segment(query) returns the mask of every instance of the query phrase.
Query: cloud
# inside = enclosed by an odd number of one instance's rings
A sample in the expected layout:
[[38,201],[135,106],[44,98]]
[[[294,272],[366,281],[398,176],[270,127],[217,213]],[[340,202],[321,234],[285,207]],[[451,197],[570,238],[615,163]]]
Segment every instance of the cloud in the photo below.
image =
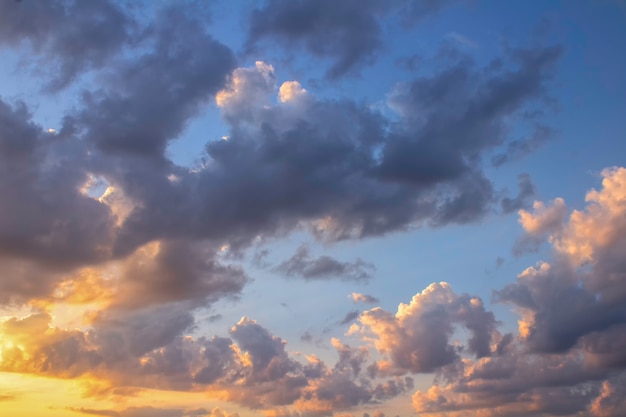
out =
[[[603,170],[603,190],[591,190],[586,197],[588,204],[584,211],[573,210],[567,222],[563,212],[565,207],[560,199],[550,208],[537,204],[543,211],[534,216],[525,212],[520,212],[520,221],[525,229],[535,234],[549,233],[548,239],[556,250],[554,262],[544,262],[529,268],[518,276],[518,281],[497,293],[500,300],[512,303],[526,313],[520,324],[523,336],[535,351],[562,352],[574,346],[580,337],[594,331],[603,331],[625,322],[626,313],[620,303],[626,300],[626,292],[619,290],[620,277],[624,273],[621,252],[625,246],[626,224],[623,219],[625,211],[623,190],[626,186],[626,168],[615,168]],[[588,270],[579,269],[585,264],[590,266]]]
[[[140,53],[112,65],[99,81],[97,90],[84,92],[80,106],[64,118],[62,127],[53,133],[46,132],[31,121],[31,114],[24,104],[0,101],[0,117],[4,131],[0,132],[1,141],[2,189],[7,200],[0,217],[0,261],[7,272],[16,278],[0,285],[0,299],[22,302],[28,299],[50,296],[59,284],[68,282],[68,276],[79,275],[78,268],[95,267],[134,254],[137,261],[139,248],[155,241],[150,239],[133,244],[137,239],[128,239],[130,246],[118,242],[127,240],[117,232],[150,197],[164,197],[162,186],[182,189],[182,185],[169,179],[181,169],[165,158],[165,145],[179,134],[201,105],[223,87],[234,64],[233,53],[208,36],[203,23],[183,10],[160,10],[142,40]],[[223,268],[215,262],[192,261],[190,257],[206,254],[206,249],[198,250],[195,241],[162,241],[151,272],[162,275],[149,278],[143,273],[144,281],[164,279],[175,285],[180,277],[193,286],[185,296],[213,292],[207,280],[209,269],[223,277],[232,272],[230,282],[223,281],[225,293],[236,293],[246,280],[240,270]],[[66,13],[65,8],[76,8],[76,19],[87,19],[82,14],[99,8],[117,10],[106,2],[98,6],[80,6],[74,2],[47,2],[53,13]],[[32,13],[43,19],[44,7],[30,2],[2,5],[13,14]],[[88,29],[74,23],[57,27],[57,21],[42,24],[41,30],[64,31],[67,26],[80,31]],[[149,285],[150,290],[135,300],[149,303],[150,291],[159,286]],[[191,60],[182,58],[200,48],[204,53]],[[138,288],[139,282],[133,282],[132,287]],[[76,44],[73,38],[65,41]],[[130,269],[131,259],[125,265]]]
[[361,327],[350,330],[362,334],[373,341],[376,349],[388,357],[394,370],[400,373],[423,373],[432,372],[438,368],[456,361],[460,358],[461,348],[452,344],[450,340],[454,331],[454,325],[460,324],[466,327],[471,333],[466,349],[479,358],[491,355],[490,343],[496,324],[493,314],[485,310],[481,300],[467,295],[456,295],[448,283],[432,283],[422,292],[415,295],[409,304],[400,304],[395,315],[379,307],[363,312],[359,319]]
[[545,92],[545,82],[553,65],[561,54],[559,46],[511,52],[511,57],[519,67],[515,70],[511,69],[498,74],[478,73],[473,70],[472,63],[462,60],[455,65],[432,76],[419,77],[410,83],[398,85],[389,97],[389,103],[404,119],[406,133],[385,144],[384,157],[379,168],[381,175],[385,178],[411,183],[422,187],[448,181],[462,189],[467,189],[468,193],[459,192],[440,207],[438,217],[442,220],[473,218],[478,216],[492,197],[491,185],[476,166],[470,163],[482,152],[498,147],[506,142],[504,119],[526,103],[541,98]]
[[293,102],[306,99],[308,94],[306,89],[304,89],[298,81],[287,81],[280,85],[278,96],[279,101],[283,103],[288,102]]
[[216,95],[216,103],[218,107],[222,108],[224,116],[228,121],[234,125],[238,124],[243,121],[253,122],[257,111],[265,106],[269,105],[270,99],[276,88],[276,80],[273,66],[265,63],[261,61],[257,61],[254,68],[238,68],[233,71],[228,85]]
[[[123,396],[125,387],[176,390],[210,389],[220,391],[225,399],[248,407],[269,409],[290,406],[302,412],[325,413],[368,403],[374,398],[393,398],[413,386],[407,380],[394,378],[370,381],[365,372],[369,368],[370,354],[367,347],[351,347],[334,338],[332,342],[339,358],[333,367],[329,367],[313,355],[306,357],[306,364],[296,359],[286,351],[286,341],[274,335],[255,321],[244,317],[230,329],[230,338],[215,336],[209,338],[184,336],[184,331],[193,325],[193,318],[182,304],[121,314],[108,311],[97,314],[88,330],[64,330],[51,325],[51,315],[38,313],[20,319],[14,318],[5,321],[0,329],[4,342],[0,370],[66,378],[77,378],[88,375],[106,382]],[[73,411],[100,415],[127,416],[151,414],[147,408],[119,410],[101,410],[77,409]],[[208,413],[169,409],[153,411],[177,415],[203,415]]]
[[540,124],[535,125],[533,133],[528,138],[514,140],[509,143],[505,152],[495,155],[492,159],[492,164],[497,167],[502,165],[507,162],[517,160],[537,150],[547,142],[556,136],[556,132],[551,127]]
[[[12,105],[0,100],[0,173],[2,177],[3,195],[6,200],[0,218],[0,258],[9,258],[29,263],[33,269],[44,266],[52,271],[88,263],[97,263],[109,257],[108,249],[113,239],[114,216],[106,205],[80,192],[80,188],[87,181],[86,162],[86,150],[81,144],[69,139],[64,129],[57,136],[46,133],[31,121],[31,114],[23,103]],[[41,287],[49,287],[49,282]]]
[[248,277],[240,267],[231,265],[222,265],[216,257],[217,249],[208,245],[194,244],[184,240],[155,242],[140,248],[122,262],[118,272],[121,278],[118,284],[113,306],[120,308],[132,308],[178,301],[194,301],[205,306],[209,303],[228,296],[237,296],[248,281]]
[[544,241],[547,234],[557,232],[562,226],[567,213],[567,207],[563,198],[555,198],[548,206],[538,200],[533,203],[533,213],[522,209],[519,212],[519,222],[525,231],[525,235],[518,239],[513,249],[514,254],[518,255],[529,250],[536,250],[540,244]]
[[[518,279],[495,293],[495,301],[511,305],[520,316],[518,334],[500,334],[495,317],[477,297],[456,294],[448,283],[433,283],[393,313],[378,307],[361,313],[348,335],[362,337],[363,345],[351,346],[333,338],[331,342],[339,359],[330,367],[312,354],[302,363],[286,350],[287,342],[246,316],[230,329],[230,337],[194,338],[183,335],[195,323],[187,305],[181,302],[126,311],[110,309],[93,316],[90,330],[65,330],[51,326],[52,315],[42,312],[3,321],[0,329],[4,342],[1,370],[74,378],[88,373],[105,379],[118,386],[179,389],[218,389],[227,399],[247,407],[303,413],[324,414],[385,401],[414,389],[412,373],[436,373],[435,386],[415,391],[411,399],[417,413],[435,416],[459,416],[478,413],[487,416],[520,416],[531,410],[536,414],[612,416],[622,408],[626,368],[626,293],[623,288],[626,231],[625,212],[626,167],[602,170],[602,189],[587,192],[585,209],[568,212],[555,203],[551,206],[536,204],[540,211],[532,214],[520,211],[521,224],[553,245],[550,262],[543,261],[519,274]],[[468,333],[459,341],[452,340],[460,330]],[[352,298],[359,301],[363,295],[354,292]]]
[[622,289],[626,270],[623,256],[626,238],[625,209],[626,169],[614,167],[603,170],[602,189],[589,191],[586,196],[587,206],[582,210],[568,211],[561,199],[555,199],[551,207],[536,202],[536,213],[520,212],[520,222],[528,232],[542,237],[553,246],[552,259],[528,268],[518,276],[517,281],[495,292],[495,301],[511,304],[520,317],[517,337],[501,337],[494,355],[475,360],[466,360],[441,368],[440,383],[425,391],[417,391],[413,397],[413,405],[418,413],[435,416],[443,415],[460,416],[473,413],[489,416],[515,416],[527,414],[529,410],[538,415],[567,415],[616,416],[623,405],[626,369],[624,330],[626,326],[626,293]]
[[[89,2],[79,2],[60,0],[53,0],[44,2],[20,1],[3,2],[0,6],[0,46],[7,46],[17,48],[27,41],[31,51],[27,63],[34,70],[41,65],[45,65],[47,77],[46,84],[47,89],[54,92],[66,87],[85,71],[96,69],[110,62],[117,52],[134,38],[133,30],[136,25],[133,17],[124,10],[120,4],[111,1]],[[33,59],[37,55],[42,56],[41,60]]]
[[[234,63],[232,53],[205,33],[204,27],[189,12],[167,10],[158,12],[143,54],[133,55],[110,70],[97,89],[84,94],[76,111],[70,112],[56,134],[46,133],[33,122],[26,106],[1,103],[0,112],[4,121],[3,144],[7,205],[0,221],[0,252],[32,270],[45,267],[52,272],[26,294],[15,288],[6,297],[45,295],[64,277],[55,275],[56,268],[68,273],[79,267],[127,258],[152,242],[159,241],[167,248],[180,245],[219,247],[228,243],[234,252],[247,248],[258,237],[278,236],[298,227],[307,226],[318,238],[330,241],[380,235],[425,224],[437,226],[474,221],[489,211],[495,194],[479,163],[480,156],[507,142],[504,130],[505,118],[543,95],[552,64],[558,59],[560,48],[508,51],[511,69],[492,74],[459,64],[395,88],[389,99],[401,116],[401,123],[392,123],[366,106],[347,100],[317,100],[293,82],[283,85],[283,95],[291,99],[273,104],[251,98],[277,94],[272,67],[261,62],[252,69],[237,69],[229,76]],[[210,142],[207,146],[207,163],[195,171],[171,163],[164,153],[166,145],[178,136],[190,118],[215,94],[230,125],[229,139]],[[208,52],[191,60],[179,59],[197,48]],[[455,85],[455,105],[449,105],[451,85]],[[468,93],[474,86],[484,93],[474,96]],[[167,86],[159,90],[152,87],[157,84]],[[105,190],[97,193],[100,182]]]
[[373,296],[359,293],[351,293],[350,296],[355,303],[360,302],[373,304],[379,302],[379,300]]
[[358,259],[354,262],[341,262],[328,256],[321,256],[317,258],[311,258],[307,245],[301,245],[294,255],[274,268],[274,271],[281,273],[289,277],[300,277],[306,280],[314,280],[338,278],[345,281],[368,281],[375,270],[374,265]]
[[67,410],[85,414],[112,417],[205,417],[238,417],[236,413],[231,414],[227,413],[220,409],[216,408],[210,412],[203,409],[189,410],[169,408],[158,408],[147,406],[149,407],[130,407],[119,411],[102,409],[74,408],[71,407]]
[[100,357],[96,351],[91,345],[87,336],[82,331],[65,330],[49,327],[51,316],[45,313],[37,313],[21,319],[12,318],[0,324],[0,330],[5,340],[11,341],[14,345],[4,347],[2,351],[2,361],[0,367],[3,371],[35,373],[45,373],[66,378],[81,375],[87,369],[93,369],[100,363]]
[[271,0],[262,7],[254,9],[251,14],[247,45],[248,50],[252,51],[262,39],[275,40],[290,48],[303,47],[315,57],[329,59],[332,63],[326,74],[329,79],[335,79],[355,70],[357,66],[372,63],[383,44],[380,18],[390,14],[397,14],[406,23],[415,23],[425,16],[433,14],[453,1],[438,0],[429,2],[411,1],[390,3],[382,1],[344,1],[340,3],[329,1],[301,0],[294,2],[284,2]]
[[[393,314],[380,308],[349,312],[343,320],[357,346],[331,340],[338,360],[333,364],[287,350],[288,342],[250,318],[241,318],[226,335],[202,335],[195,316],[201,308],[214,309],[216,301],[239,296],[250,279],[236,260],[258,243],[304,229],[324,243],[378,236],[419,227],[475,222],[494,209],[499,195],[485,172],[485,160],[499,166],[536,150],[551,130],[538,124],[532,137],[516,141],[509,134],[518,115],[544,107],[554,66],[562,53],[560,47],[506,48],[498,66],[482,67],[462,53],[450,53],[446,64],[395,85],[387,97],[392,116],[350,98],[326,98],[294,79],[278,85],[275,67],[260,60],[250,68],[236,68],[234,52],[208,34],[204,15],[186,7],[157,7],[140,19],[115,3],[21,2],[0,5],[0,43],[32,57],[34,51],[51,64],[48,90],[82,89],[60,125],[51,131],[35,123],[27,105],[0,100],[0,269],[0,303],[32,308],[30,315],[2,319],[0,370],[64,378],[98,379],[104,387],[90,389],[90,395],[127,395],[141,389],[206,391],[245,407],[318,416],[365,405],[372,406],[414,390],[411,373],[437,373],[441,385],[413,396],[416,409],[429,412],[487,409],[499,401],[513,414],[532,399],[543,412],[577,412],[586,408],[601,416],[620,408],[623,378],[607,369],[624,367],[623,218],[624,168],[604,170],[603,190],[588,193],[588,209],[570,214],[562,200],[524,210],[535,189],[527,176],[519,176],[520,194],[500,201],[504,212],[520,210],[520,222],[532,242],[553,244],[555,259],[524,271],[514,283],[496,292],[496,300],[513,306],[521,314],[519,336],[498,334],[494,317],[477,297],[456,294],[447,283],[432,284]],[[269,1],[252,13],[249,47],[278,38],[290,46],[303,44],[314,56],[330,59],[329,77],[335,79],[369,63],[382,45],[382,16],[412,23],[449,4],[445,1],[389,3],[385,2]],[[274,271],[308,280],[368,281],[376,267],[360,259],[348,263],[328,256],[313,257],[304,245]],[[194,168],[174,164],[166,150],[200,112],[215,102],[229,130],[223,139],[210,140]],[[230,416],[222,411],[140,408],[82,409],[72,411],[121,417],[197,415]],[[90,308],[78,326],[64,329],[53,315],[56,306]],[[378,303],[374,296],[352,293],[353,302]],[[85,72],[92,72],[94,83],[76,84]],[[260,250],[256,261],[260,266],[267,252]],[[478,393],[470,401],[463,393]]]
[[163,158],[167,143],[181,134],[188,120],[197,114],[200,106],[208,101],[225,85],[227,78],[234,66],[233,52],[207,34],[203,22],[185,8],[171,7],[157,13],[154,25],[151,29],[153,40],[153,49],[121,63],[103,78],[98,90],[83,93],[83,108],[75,117],[75,122],[84,132],[85,138],[106,154],[121,155],[129,154]]
[[531,180],[530,176],[527,174],[520,174],[518,177],[519,194],[513,198],[506,197],[501,200],[501,205],[503,213],[510,213],[525,208],[529,205],[528,200],[534,196],[536,192],[535,187]]
[[468,362],[445,374],[446,381],[432,387],[425,391],[418,391],[413,395],[412,400],[415,410],[421,414],[435,416],[446,415],[459,416],[476,413],[487,416],[514,416],[525,415],[530,411],[538,415],[573,415],[577,412],[585,410],[587,404],[594,396],[593,382],[597,377],[583,370],[579,361],[571,357],[555,360],[541,356],[537,357],[512,354],[505,357],[484,358],[476,362]]
[[344,325],[352,322],[353,321],[359,316],[360,312],[358,310],[354,310],[349,312],[345,315],[345,316],[339,323],[339,324]]

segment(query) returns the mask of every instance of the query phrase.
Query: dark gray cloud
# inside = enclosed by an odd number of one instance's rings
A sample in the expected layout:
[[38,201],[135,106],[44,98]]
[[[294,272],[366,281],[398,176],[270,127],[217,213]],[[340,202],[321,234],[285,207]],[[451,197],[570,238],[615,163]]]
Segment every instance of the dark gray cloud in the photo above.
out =
[[[143,30],[141,43],[133,56],[119,61],[99,73],[99,90],[83,92],[81,105],[64,119],[57,132],[48,132],[31,121],[31,115],[24,104],[0,101],[0,160],[2,179],[0,188],[7,199],[0,212],[0,262],[12,279],[3,281],[0,287],[0,299],[17,301],[49,295],[66,274],[84,266],[102,264],[113,259],[128,257],[141,245],[135,245],[123,251],[116,248],[118,226],[125,216],[147,200],[147,195],[159,197],[158,187],[173,187],[170,175],[184,170],[173,165],[164,154],[167,142],[179,135],[186,123],[225,83],[234,65],[234,58],[230,50],[206,34],[206,24],[185,7],[159,11]],[[181,240],[163,242],[155,259],[149,259],[142,272],[126,261],[125,269],[138,276],[125,281],[127,285],[118,300],[127,304],[166,302],[186,297],[202,300],[202,296],[236,294],[247,280],[240,269],[220,265],[202,244]],[[80,31],[105,30],[99,24],[115,17],[130,23],[131,18],[115,5],[104,2],[86,6],[79,2],[26,2],[14,5],[6,1],[1,7],[18,22],[34,15],[43,32],[34,34],[41,43],[48,32],[58,34],[58,40],[51,33],[42,49],[59,42],[89,46],[89,34],[81,35]],[[38,28],[33,27],[17,28],[14,24],[2,28],[20,39]],[[60,59],[70,59],[68,51],[59,46],[58,55]],[[70,23],[59,15],[71,13],[76,22]],[[115,33],[119,28],[112,23],[105,28]],[[82,67],[98,63],[95,57],[93,62],[76,64]],[[98,198],[108,185],[106,196]],[[161,194],[162,198],[172,198],[172,194]],[[203,262],[199,257],[206,256],[211,259]]]
[[[480,185],[480,172],[474,172],[479,154],[487,149],[494,148],[506,143],[505,119],[531,102],[545,96],[545,83],[551,68],[561,54],[561,47],[550,47],[530,50],[518,50],[509,52],[510,58],[517,64],[517,68],[506,67],[501,70],[476,71],[466,57],[433,76],[421,77],[408,84],[399,85],[389,98],[391,104],[405,119],[406,134],[385,144],[384,155],[380,168],[382,177],[420,184],[435,184],[461,178],[465,179],[467,185],[485,189],[486,185]],[[480,200],[488,199],[491,195],[485,190],[481,194]]]
[[[203,236],[229,240],[232,247],[245,246],[258,235],[281,234],[303,223],[308,224],[319,238],[334,240],[379,235],[426,222],[436,226],[473,221],[488,212],[495,198],[492,184],[485,176],[480,163],[481,157],[507,142],[506,121],[513,113],[543,97],[551,68],[560,55],[560,47],[508,52],[511,64],[497,71],[475,70],[467,62],[396,88],[390,98],[392,104],[402,117],[401,122],[392,124],[378,113],[349,101],[318,101],[304,92],[300,98],[271,106],[264,103],[263,94],[269,94],[266,85],[245,81],[253,77],[254,71],[237,72],[237,85],[247,86],[242,90],[231,90],[221,104],[229,120],[239,113],[246,116],[233,125],[228,139],[208,143],[206,169],[196,173],[182,173],[180,182],[170,183],[163,174],[151,179],[151,188],[136,190],[144,201],[142,208],[134,211],[122,227],[119,241],[129,248],[164,235]],[[253,94],[259,106],[238,98],[237,93]],[[257,70],[267,75],[272,69],[258,63]]]
[[207,364],[194,375],[194,381],[203,384],[210,384],[227,375],[229,369],[235,362],[235,355],[231,348],[231,340],[227,338],[218,337],[214,337],[203,344],[204,351],[202,356],[207,360]]
[[294,255],[277,266],[272,270],[290,277],[300,277],[306,280],[320,280],[337,278],[346,281],[366,281],[370,279],[372,274],[375,270],[375,266],[358,258],[355,262],[342,262],[326,255],[315,258],[311,258],[308,246],[302,245],[298,249]]
[[518,184],[519,192],[517,196],[513,198],[506,197],[501,200],[501,205],[503,213],[509,213],[523,209],[530,207],[530,200],[534,197],[536,192],[535,187],[531,180],[530,176],[527,174],[520,174],[518,177]]
[[[260,62],[254,70],[235,71],[226,86],[227,74],[233,66],[232,52],[209,37],[196,18],[183,11],[164,11],[151,25],[145,50],[106,73],[98,90],[84,94],[81,108],[66,118],[58,134],[46,133],[32,122],[25,106],[2,104],[3,187],[7,200],[0,221],[0,252],[33,265],[12,269],[32,272],[44,266],[65,270],[128,258],[150,242],[162,241],[160,255],[153,260],[165,273],[162,284],[186,281],[161,302],[214,294],[233,295],[246,283],[242,272],[222,265],[209,253],[228,243],[235,254],[259,237],[279,236],[304,225],[319,239],[331,241],[380,235],[425,224],[434,226],[475,221],[490,210],[495,199],[493,188],[483,171],[480,159],[507,143],[506,119],[543,97],[551,69],[561,50],[557,47],[506,51],[508,62],[496,70],[474,69],[467,57],[432,75],[396,87],[389,99],[401,118],[392,122],[366,106],[347,100],[317,100],[293,82],[277,104],[268,106],[274,68]],[[174,165],[164,154],[165,146],[179,134],[201,104],[224,86],[217,100],[232,128],[228,139],[208,143],[204,166],[194,170]],[[330,258],[306,259],[292,259],[310,279],[336,274],[353,279],[366,279],[370,271],[364,262],[342,263]],[[28,296],[48,294],[60,277],[34,275],[25,281],[39,285],[5,286],[6,291]],[[94,179],[117,190],[102,198],[93,198],[85,188]],[[202,264],[217,275],[213,278],[183,264],[200,265],[199,255],[212,260]],[[135,286],[159,287],[147,274],[140,274]],[[155,291],[136,298],[141,302],[160,301]]]
[[[606,288],[593,292],[587,287],[578,285],[581,280],[590,281],[604,281],[602,277],[593,276],[599,272],[595,267],[587,276],[581,276],[564,262],[551,265],[549,269],[545,268],[530,272],[527,276],[520,277],[518,281],[496,292],[496,300],[510,303],[532,313],[534,318],[529,325],[529,332],[526,342],[530,349],[537,352],[564,352],[575,346],[581,337],[593,332],[604,332],[615,326],[626,324],[626,309],[622,303],[626,300],[622,291],[607,297],[602,295]],[[618,265],[610,274],[624,274],[623,270]]]
[[[0,45],[20,48],[26,40],[32,51],[26,63],[30,70],[43,71],[37,68],[43,64],[46,68],[47,89],[57,91],[66,87],[84,71],[96,69],[110,62],[115,54],[128,42],[132,40],[132,33],[135,26],[134,19],[122,9],[122,4],[107,0],[91,2],[64,0],[36,1],[4,1],[0,3]],[[32,58],[39,55],[40,59]]]
[[345,316],[340,322],[339,320],[339,324],[344,325],[348,324],[354,321],[359,316],[360,312],[358,310],[355,310],[348,312]]
[[201,104],[206,103],[224,84],[234,65],[234,57],[231,51],[206,33],[206,23],[199,20],[184,8],[173,6],[159,12],[149,31],[154,48],[146,53],[140,53],[136,59],[120,63],[103,77],[104,88],[83,94],[83,110],[75,116],[77,125],[85,131],[85,138],[107,154],[123,154],[128,153],[143,156],[163,157],[167,142],[182,133],[187,121],[196,114]]
[[540,124],[536,124],[532,133],[528,138],[512,140],[507,146],[505,152],[493,156],[492,160],[492,164],[497,167],[507,162],[517,160],[537,150],[547,142],[557,137],[554,129],[548,126]]
[[64,128],[57,133],[48,133],[31,121],[31,115],[25,105],[19,103],[12,105],[0,100],[0,185],[4,198],[0,214],[0,257],[11,257],[15,259],[31,260],[52,270],[84,264],[101,262],[110,256],[107,248],[112,243],[115,220],[111,211],[106,205],[82,193],[81,190],[89,178],[86,166],[88,157],[86,148],[72,138]]
[[248,49],[252,50],[262,38],[275,40],[291,48],[303,47],[316,57],[331,59],[331,65],[327,72],[327,77],[334,79],[354,70],[359,65],[365,65],[374,61],[375,55],[383,44],[383,29],[381,25],[380,18],[390,14],[397,14],[404,23],[412,24],[424,17],[438,11],[453,1],[444,0],[428,1],[409,0],[392,2],[373,0],[350,0],[338,2],[327,0],[300,0],[287,2],[278,0],[269,0],[262,6],[252,11],[250,18],[250,27],[248,35]]

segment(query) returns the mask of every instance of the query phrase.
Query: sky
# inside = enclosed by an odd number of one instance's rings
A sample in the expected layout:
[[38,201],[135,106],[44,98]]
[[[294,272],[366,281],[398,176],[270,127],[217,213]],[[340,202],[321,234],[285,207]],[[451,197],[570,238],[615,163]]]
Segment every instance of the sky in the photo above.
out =
[[626,137],[626,4],[620,0],[507,1],[451,0],[197,0],[2,0],[0,10],[0,414],[15,417],[97,416],[118,417],[550,417],[620,417],[626,409]]

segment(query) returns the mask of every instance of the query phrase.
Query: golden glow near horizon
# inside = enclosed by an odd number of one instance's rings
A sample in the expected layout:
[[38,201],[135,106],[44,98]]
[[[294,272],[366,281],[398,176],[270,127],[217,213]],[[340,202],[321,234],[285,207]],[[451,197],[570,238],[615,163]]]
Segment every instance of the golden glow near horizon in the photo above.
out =
[[[0,372],[0,416],[5,417],[53,417],[91,415],[81,412],[81,410],[101,411],[103,416],[107,412],[122,412],[129,409],[155,409],[155,413],[164,409],[196,410],[205,409],[208,415],[212,409],[218,408],[234,412],[240,408],[217,399],[220,393],[148,390],[144,389],[138,390],[131,395],[98,394],[98,387],[102,386],[101,381],[84,378],[74,380],[42,377],[15,373]],[[239,412],[241,417],[247,414]]]

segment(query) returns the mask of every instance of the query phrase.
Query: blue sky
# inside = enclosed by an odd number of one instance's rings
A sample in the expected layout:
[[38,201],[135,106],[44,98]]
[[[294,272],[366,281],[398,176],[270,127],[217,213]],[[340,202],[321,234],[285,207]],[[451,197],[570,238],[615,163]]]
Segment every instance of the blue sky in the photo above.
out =
[[[0,406],[15,415],[208,416],[489,416],[619,416],[626,405],[626,309],[626,168],[626,53],[626,6],[623,1],[327,1],[323,0],[94,2],[21,0],[0,5],[0,191],[0,336]],[[42,376],[59,380],[59,398],[41,398]]]

